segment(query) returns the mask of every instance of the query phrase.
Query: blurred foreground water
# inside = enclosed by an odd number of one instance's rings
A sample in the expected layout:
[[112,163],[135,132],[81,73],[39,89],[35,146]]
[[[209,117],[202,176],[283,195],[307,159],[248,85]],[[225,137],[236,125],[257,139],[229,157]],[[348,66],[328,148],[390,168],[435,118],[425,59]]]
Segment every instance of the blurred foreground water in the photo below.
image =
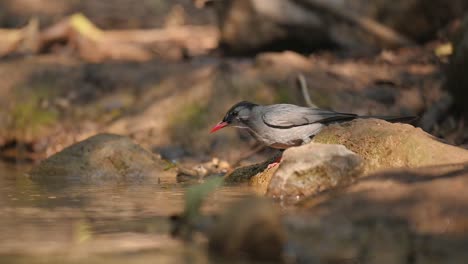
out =
[[[169,234],[169,216],[181,212],[184,206],[184,192],[188,185],[177,184],[168,179],[158,183],[134,185],[111,184],[66,187],[61,186],[54,189],[54,183],[38,185],[28,179],[26,173],[29,168],[25,166],[13,166],[0,163],[0,263],[178,263],[221,263],[208,257],[202,243],[190,244],[174,239]],[[223,187],[208,198],[204,211],[213,212],[223,208],[230,203],[251,194],[247,187]]]

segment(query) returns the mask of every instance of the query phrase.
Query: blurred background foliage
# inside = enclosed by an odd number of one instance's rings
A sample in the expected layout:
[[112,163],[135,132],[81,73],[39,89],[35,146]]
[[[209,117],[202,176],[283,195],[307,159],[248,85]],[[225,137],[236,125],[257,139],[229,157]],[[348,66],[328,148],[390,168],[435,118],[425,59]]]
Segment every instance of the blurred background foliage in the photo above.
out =
[[[418,126],[452,144],[467,146],[468,132],[465,126],[466,112],[466,82],[467,26],[463,19],[468,3],[462,0],[428,2],[420,0],[394,2],[387,0],[332,1],[314,0],[144,0],[140,1],[120,0],[107,1],[5,0],[0,2],[0,62],[0,103],[5,106],[0,111],[0,120],[7,124],[0,129],[0,155],[8,160],[18,158],[17,148],[27,149],[27,159],[37,160],[47,156],[78,140],[100,132],[111,132],[127,135],[149,148],[177,153],[197,153],[195,158],[204,159],[217,155],[235,161],[246,149],[229,147],[244,141],[246,148],[256,147],[244,133],[232,131],[209,136],[206,130],[221,118],[230,105],[239,100],[249,100],[261,103],[293,103],[305,105],[304,89],[310,94],[313,102],[321,107],[361,114],[409,114],[421,116]],[[298,86],[297,77],[303,75],[305,86]]]

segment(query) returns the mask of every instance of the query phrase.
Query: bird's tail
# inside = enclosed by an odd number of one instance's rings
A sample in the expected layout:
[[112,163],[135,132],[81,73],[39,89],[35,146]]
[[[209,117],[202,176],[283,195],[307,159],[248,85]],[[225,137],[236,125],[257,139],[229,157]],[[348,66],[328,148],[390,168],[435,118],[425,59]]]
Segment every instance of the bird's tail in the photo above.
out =
[[373,118],[380,119],[393,123],[411,123],[417,120],[419,118],[416,116],[359,116],[359,118]]

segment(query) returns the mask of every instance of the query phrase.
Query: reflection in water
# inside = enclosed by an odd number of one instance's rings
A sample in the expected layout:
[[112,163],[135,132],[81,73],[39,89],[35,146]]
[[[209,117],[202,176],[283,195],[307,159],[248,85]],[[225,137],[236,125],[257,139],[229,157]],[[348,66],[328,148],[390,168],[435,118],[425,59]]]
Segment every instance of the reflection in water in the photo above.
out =
[[[151,261],[155,263],[210,263],[201,245],[189,245],[168,236],[169,230],[168,216],[183,211],[184,193],[187,186],[167,182],[136,185],[125,185],[73,186],[69,188],[54,188],[53,183],[49,183],[45,186],[32,183],[26,175],[27,167],[16,168],[0,164],[0,263],[129,263],[147,263]],[[228,203],[249,195],[250,191],[244,187],[223,187],[211,196],[204,210],[215,211],[223,207]]]

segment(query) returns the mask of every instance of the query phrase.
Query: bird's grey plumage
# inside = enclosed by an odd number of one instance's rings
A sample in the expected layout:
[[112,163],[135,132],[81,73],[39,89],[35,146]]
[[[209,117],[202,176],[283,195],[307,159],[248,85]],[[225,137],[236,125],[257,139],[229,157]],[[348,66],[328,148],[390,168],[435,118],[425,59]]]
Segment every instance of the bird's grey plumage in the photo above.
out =
[[[331,123],[349,121],[358,118],[373,118],[369,116],[362,117],[355,114],[342,113],[316,108],[303,107],[290,104],[279,104],[263,106],[244,101],[236,104],[228,111],[223,119],[222,123],[246,130],[259,141],[268,146],[276,148],[283,149],[307,143],[324,127]],[[378,118],[397,122],[406,120],[410,117],[378,117]]]
[[317,123],[325,123],[348,120],[352,120],[358,116],[354,114],[339,113],[332,111],[315,108],[303,107],[290,104],[277,104],[275,105],[263,106],[263,113],[262,117],[264,122],[268,125],[272,127],[284,128],[307,125]]

